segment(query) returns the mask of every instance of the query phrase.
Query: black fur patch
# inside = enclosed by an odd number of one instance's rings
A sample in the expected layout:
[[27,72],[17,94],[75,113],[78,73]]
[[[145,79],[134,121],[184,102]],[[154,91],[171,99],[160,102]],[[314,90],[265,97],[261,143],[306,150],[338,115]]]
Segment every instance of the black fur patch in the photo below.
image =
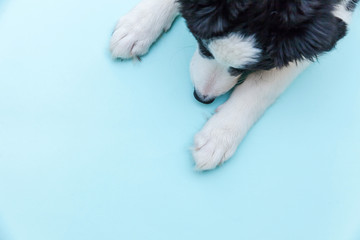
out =
[[236,76],[234,77],[241,75],[243,73],[244,73],[245,70],[244,69],[240,69],[232,67],[229,67],[228,71],[231,76]]
[[[341,20],[332,14],[335,5],[340,3],[343,0],[261,0],[257,1],[251,0],[179,0],[181,12],[190,30],[196,38],[209,40],[231,34],[240,34],[244,36],[254,36],[257,41],[257,47],[263,50],[259,61],[246,67],[247,70],[256,70],[287,66],[290,62],[304,60],[304,59],[315,60],[319,54],[330,50],[335,46],[337,41],[345,35],[346,31],[346,24]],[[348,8],[353,10],[358,0],[351,0],[348,4]],[[210,55],[208,50],[204,52],[200,49],[204,56]]]
[[213,55],[211,53],[208,49],[206,45],[204,44],[203,40],[202,40],[198,38],[195,39],[198,41],[199,52],[202,57],[210,59],[214,59]]
[[358,3],[359,0],[350,0],[347,4],[346,9],[349,11],[354,11],[355,8],[357,3]]

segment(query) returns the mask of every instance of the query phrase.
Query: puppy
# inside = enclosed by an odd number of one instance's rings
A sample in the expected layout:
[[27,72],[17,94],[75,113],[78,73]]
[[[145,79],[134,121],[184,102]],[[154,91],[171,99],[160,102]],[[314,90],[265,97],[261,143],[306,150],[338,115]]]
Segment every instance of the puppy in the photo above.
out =
[[[132,10],[120,19],[112,36],[110,47],[113,57],[124,59],[138,57],[147,53],[150,47],[164,31],[168,30],[176,17],[180,14],[185,18],[188,27],[199,44],[190,64],[191,78],[195,88],[194,95],[197,100],[206,104],[213,102],[215,98],[234,88],[230,98],[222,105],[217,110],[194,139],[193,155],[197,169],[206,170],[214,168],[231,157],[248,131],[254,123],[307,65],[321,54],[332,49],[340,38],[345,36],[348,23],[358,0],[261,0],[257,1],[247,0],[143,0]],[[237,84],[240,79],[246,79],[242,84]]]

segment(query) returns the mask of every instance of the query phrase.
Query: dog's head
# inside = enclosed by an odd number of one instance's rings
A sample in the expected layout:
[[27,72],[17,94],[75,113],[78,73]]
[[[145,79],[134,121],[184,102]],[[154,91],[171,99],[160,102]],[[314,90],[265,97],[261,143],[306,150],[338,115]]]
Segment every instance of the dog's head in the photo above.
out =
[[193,57],[190,67],[191,77],[195,87],[195,98],[204,103],[210,103],[218,96],[228,92],[237,82],[241,73],[285,67],[290,63],[306,59],[313,60],[321,53],[332,49],[339,38],[345,35],[346,25],[343,21],[333,15],[334,6],[342,0],[261,0],[257,1],[249,0],[179,0],[181,12],[191,32],[198,42],[198,48]]

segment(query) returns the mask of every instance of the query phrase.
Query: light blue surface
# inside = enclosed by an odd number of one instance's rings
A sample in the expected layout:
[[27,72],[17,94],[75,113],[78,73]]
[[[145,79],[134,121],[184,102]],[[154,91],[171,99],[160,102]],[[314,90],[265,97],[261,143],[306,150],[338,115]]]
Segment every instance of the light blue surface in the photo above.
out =
[[189,150],[193,136],[202,126],[214,110],[227,97],[222,97],[209,106],[202,105],[194,100],[187,67],[195,47],[195,42],[180,18],[173,27],[151,50],[141,63],[113,61],[108,51],[109,38],[116,20],[137,3],[124,0],[87,1],[60,0],[0,0],[0,240],[90,240],[149,239],[154,240],[203,239],[282,240],[360,240],[360,10],[356,12],[348,36],[339,43],[336,50],[323,57],[298,78],[248,134],[233,159],[215,171],[200,173],[193,170],[193,164]]

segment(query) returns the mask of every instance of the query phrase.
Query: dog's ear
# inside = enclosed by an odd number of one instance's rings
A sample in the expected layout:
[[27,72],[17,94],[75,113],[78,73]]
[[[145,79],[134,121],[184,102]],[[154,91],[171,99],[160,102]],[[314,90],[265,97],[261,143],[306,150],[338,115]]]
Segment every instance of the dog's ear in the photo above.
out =
[[315,60],[319,54],[331,50],[335,45],[337,41],[345,35],[346,31],[346,24],[341,20],[333,16],[332,12],[333,8],[333,4],[326,4],[330,0],[281,0],[279,1],[268,1],[273,3],[270,9],[272,9],[271,16],[269,16],[269,25],[266,29],[271,29],[271,37],[266,41],[268,42],[266,51],[273,60],[276,67],[281,67],[286,65],[293,61],[308,60]]
[[180,4],[180,10],[182,14],[185,19],[190,30],[193,34],[200,38],[208,38],[217,36],[226,33],[231,27],[234,23],[234,20],[236,20],[241,12],[248,7],[251,0],[183,0],[177,0]]
[[188,27],[191,32],[196,36],[200,38],[209,38],[222,32],[229,28],[229,24],[227,18],[223,12],[224,10],[224,1],[206,0],[180,0],[180,10],[182,14],[186,21]]
[[324,6],[322,2],[326,2],[327,0],[283,0],[279,0],[277,1],[267,1],[266,8],[264,11],[270,11],[270,18],[272,22],[276,23],[280,27],[284,29],[290,29],[294,27],[307,21],[312,18],[317,14],[318,10]]

